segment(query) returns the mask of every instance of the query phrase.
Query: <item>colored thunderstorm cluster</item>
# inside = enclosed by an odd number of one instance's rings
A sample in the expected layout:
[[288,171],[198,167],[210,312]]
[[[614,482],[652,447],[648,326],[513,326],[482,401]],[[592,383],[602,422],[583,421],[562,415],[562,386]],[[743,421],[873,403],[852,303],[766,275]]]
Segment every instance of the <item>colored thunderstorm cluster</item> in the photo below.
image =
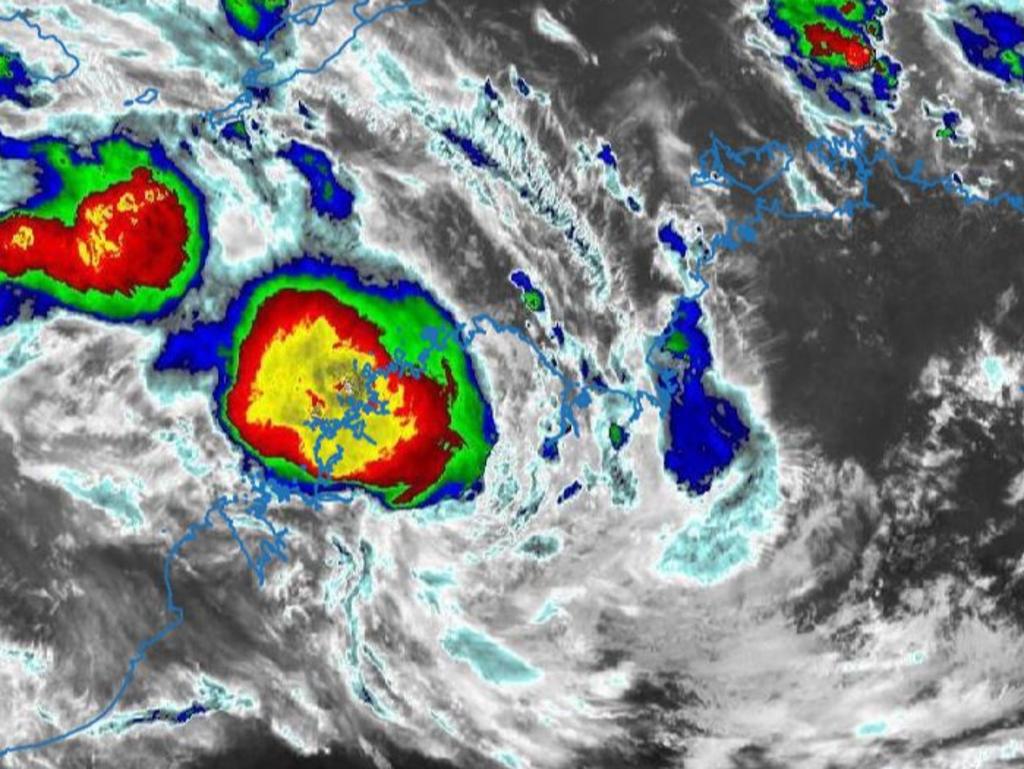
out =
[[65,140],[53,138],[23,141],[0,136],[0,159],[33,163],[38,190],[18,207],[0,214],[0,288],[6,300],[25,294],[104,318],[125,320],[154,317],[170,310],[191,286],[197,283],[209,243],[203,195],[169,160],[158,144],[147,148],[117,135],[93,144],[89,158],[78,154]]
[[729,467],[736,455],[749,438],[750,431],[731,402],[708,391],[712,361],[709,339],[699,326],[703,316],[698,302],[683,298],[678,301],[669,324],[654,342],[648,360],[655,377],[658,394],[667,417],[666,423],[667,441],[664,457],[664,467],[679,484],[694,494],[704,494],[709,491],[715,478]]
[[1006,82],[1024,81],[1024,66],[1019,48],[1024,41],[1024,25],[1013,16],[1000,10],[986,10],[976,6],[970,6],[970,19],[964,19],[965,23],[954,21],[954,31],[967,61],[973,66]]
[[335,176],[330,159],[323,151],[296,141],[292,142],[277,154],[287,161],[300,172],[310,185],[310,207],[319,214],[337,220],[343,220],[352,214],[355,198],[351,191],[340,184]]
[[238,36],[254,42],[262,42],[267,39],[279,28],[289,5],[289,0],[221,0],[222,7],[229,25]]
[[218,417],[230,436],[278,479],[305,490],[363,488],[393,508],[417,507],[452,498],[467,498],[478,492],[486,462],[497,437],[494,420],[451,316],[420,287],[405,281],[383,287],[365,285],[353,270],[305,257],[248,284],[232,304],[224,320],[171,337],[156,365],[158,369],[217,370],[219,378],[216,394]]
[[521,270],[516,270],[510,276],[510,281],[521,291],[521,299],[525,307],[532,312],[544,312],[546,305],[543,293],[534,286],[529,276]]
[[795,73],[800,83],[811,92],[822,90],[833,104],[844,112],[852,112],[855,108],[865,115],[874,114],[877,103],[894,105],[902,65],[878,51],[877,46],[884,36],[882,20],[888,9],[882,0],[769,0],[765,22],[775,34],[787,42],[791,51],[781,59],[785,66]]
[[0,45],[0,102],[7,101],[12,101],[26,108],[30,106],[30,102],[27,92],[32,85],[32,80],[22,58],[15,52]]

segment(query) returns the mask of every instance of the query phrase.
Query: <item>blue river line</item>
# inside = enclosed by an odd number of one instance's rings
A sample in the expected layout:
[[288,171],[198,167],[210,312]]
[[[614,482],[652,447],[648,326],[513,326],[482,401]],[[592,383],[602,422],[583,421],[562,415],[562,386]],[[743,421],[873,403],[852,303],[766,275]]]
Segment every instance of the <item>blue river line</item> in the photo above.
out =
[[632,404],[633,410],[629,419],[629,425],[639,419],[645,403],[654,406],[661,412],[663,405],[662,400],[657,396],[642,390],[632,391],[611,387],[601,381],[578,381],[564,373],[553,359],[522,329],[515,325],[502,323],[485,312],[474,316],[468,323],[460,325],[460,333],[463,343],[467,349],[478,336],[488,333],[487,325],[495,333],[512,335],[532,350],[540,366],[561,382],[559,418],[560,433],[554,437],[555,443],[569,433],[579,437],[580,429],[574,410],[587,408],[593,401],[591,393],[621,397]]
[[[243,555],[248,567],[254,574],[260,587],[265,584],[266,569],[274,561],[287,562],[285,539],[288,529],[278,529],[266,515],[269,506],[274,500],[281,501],[293,494],[294,490],[255,476],[251,478],[255,498],[246,505],[246,513],[265,525],[271,534],[271,540],[261,539],[258,551],[254,554],[243,541],[228,511],[230,505],[244,502],[238,495],[222,496],[213,503],[201,520],[189,525],[184,535],[172,544],[163,561],[163,578],[165,594],[165,610],[173,618],[156,632],[139,643],[118,688],[107,705],[89,719],[70,729],[47,738],[31,742],[17,743],[0,749],[0,760],[6,755],[37,750],[65,741],[91,729],[110,715],[121,701],[151,649],[175,631],[185,620],[184,610],[175,601],[172,583],[172,568],[185,546],[194,541],[202,534],[214,528],[218,520],[224,523]],[[309,496],[304,500],[316,510],[322,501],[340,499],[338,495]]]
[[243,77],[242,84],[246,90],[225,107],[209,111],[203,115],[213,128],[240,118],[251,108],[256,97],[254,92],[283,86],[302,75],[315,75],[321,72],[343,53],[345,49],[355,41],[360,31],[387,14],[406,10],[426,4],[429,0],[410,0],[385,6],[367,17],[361,12],[371,0],[356,0],[351,7],[351,12],[357,23],[349,35],[316,67],[299,67],[286,77],[264,83],[262,77],[277,66],[270,55],[271,42],[275,34],[282,28],[290,24],[313,26],[319,21],[323,12],[336,4],[339,0],[324,0],[283,16],[279,23],[269,31],[262,43],[257,65],[247,71]]
[[0,749],[0,758],[10,754],[41,749],[62,742],[86,731],[99,723],[113,711],[123,697],[134,678],[138,668],[145,659],[150,649],[168,636],[184,622],[184,610],[174,602],[171,572],[174,560],[178,558],[185,545],[197,539],[200,534],[213,528],[216,516],[226,516],[225,509],[232,500],[223,496],[212,505],[202,520],[189,526],[184,535],[173,544],[164,559],[163,572],[166,599],[165,604],[166,611],[172,615],[172,620],[151,636],[142,641],[129,661],[127,670],[118,689],[105,707],[90,719],[69,730],[53,736],[33,742],[19,743]]
[[[119,687],[107,705],[96,714],[72,729],[38,741],[16,744],[0,749],[0,759],[8,754],[37,750],[68,740],[92,728],[109,716],[120,703],[151,648],[166,638],[185,621],[184,610],[175,603],[171,575],[172,565],[186,545],[214,527],[218,520],[222,522],[237,545],[260,588],[265,585],[267,568],[275,562],[287,562],[287,529],[279,529],[267,515],[267,509],[274,500],[283,501],[296,496],[313,510],[319,510],[324,502],[351,502],[355,496],[342,492],[326,492],[315,487],[313,493],[306,493],[261,474],[250,475],[255,498],[247,503],[246,513],[261,523],[270,534],[270,538],[261,538],[257,550],[253,552],[243,539],[233,519],[227,512],[229,505],[243,502],[237,495],[221,497],[209,509],[202,520],[189,526],[185,534],[172,545],[164,558],[163,573],[166,610],[173,619],[138,645]],[[314,418],[307,424],[320,432],[317,439],[318,447],[323,437],[333,437],[341,429],[347,430],[358,440],[374,441],[363,430],[363,414],[368,410],[382,406],[375,396],[369,405],[350,396],[339,395],[339,403],[346,409],[341,419],[333,420]],[[416,363],[407,360],[396,351],[396,359],[383,369],[375,370],[368,366],[359,372],[370,385],[366,389],[372,393],[372,384],[377,378],[398,372],[416,377],[425,365],[432,351],[441,348],[445,341],[436,329],[428,329],[425,334],[432,345],[421,353]],[[340,446],[335,455],[322,463],[318,460],[322,474],[329,473],[334,464],[342,458]],[[365,699],[369,694],[359,694]]]
[[[267,568],[276,561],[287,562],[287,529],[278,529],[266,515],[269,505],[275,500],[284,500],[296,494],[313,509],[319,509],[324,501],[351,501],[352,495],[317,491],[307,494],[256,474],[251,479],[256,498],[247,504],[246,512],[265,526],[271,538],[262,538],[255,554],[246,544],[227,510],[230,505],[242,502],[238,495],[222,497],[215,501],[201,520],[190,525],[183,536],[173,543],[164,558],[163,571],[166,610],[173,618],[155,633],[138,644],[118,688],[106,706],[87,720],[68,730],[41,740],[14,744],[0,749],[0,759],[9,754],[38,750],[66,741],[91,729],[110,715],[122,700],[149,651],[184,623],[185,612],[175,601],[171,575],[174,561],[180,557],[184,547],[222,522],[234,540],[261,588],[265,584]],[[631,422],[639,418],[645,403],[663,409],[662,398],[642,391],[636,393],[595,382],[577,381],[566,375],[521,328],[500,322],[487,314],[479,314],[456,332],[467,348],[477,336],[488,333],[487,325],[496,333],[513,335],[529,347],[543,367],[562,382],[560,419],[564,435],[571,431],[578,436],[579,426],[574,412],[576,408],[586,408],[592,401],[590,393],[611,394],[625,398],[633,404]],[[360,430],[361,414],[356,412],[351,419],[346,415],[341,420],[312,420],[311,426],[328,432],[346,428],[358,439],[372,440]],[[400,358],[379,371],[369,369],[360,373],[371,380],[398,370],[414,373],[431,351],[428,347],[415,364]],[[448,341],[439,330],[428,329],[433,347],[441,349]],[[341,405],[359,412],[361,406],[350,399]],[[332,456],[323,465],[327,471],[341,456]]]
[[[753,196],[755,214],[727,221],[724,231],[714,235],[696,257],[695,277],[702,284],[697,299],[710,287],[701,271],[721,253],[757,241],[758,229],[770,217],[785,220],[828,220],[872,209],[868,186],[878,164],[888,165],[895,178],[925,191],[941,189],[962,199],[965,204],[1005,205],[1024,213],[1024,198],[1007,192],[990,198],[973,194],[955,177],[924,178],[921,161],[904,172],[884,147],[869,154],[867,135],[859,129],[852,138],[824,137],[813,140],[805,149],[835,172],[851,169],[863,192],[828,210],[799,211],[788,208],[780,197],[766,194],[783,178],[795,155],[778,141],[745,149],[734,149],[712,136],[712,147],[700,157],[700,170],[691,177],[693,187],[723,187]],[[227,509],[243,502],[237,495],[221,497],[170,547],[163,560],[165,609],[172,619],[137,645],[119,686],[108,704],[92,717],[72,729],[41,740],[14,744],[0,749],[0,756],[45,748],[86,732],[111,714],[119,704],[150,650],[185,622],[184,609],[175,602],[171,576],[174,563],[186,546],[221,522],[226,526],[261,588],[265,584],[266,570],[276,561],[287,561],[287,529],[278,529],[266,515],[270,503],[297,493],[270,480],[253,480],[256,499],[247,505],[247,512],[266,527],[271,537],[261,539],[255,553],[246,545]],[[654,393],[612,388],[600,381],[578,381],[563,372],[554,360],[522,329],[481,313],[459,328],[460,339],[468,347],[477,336],[491,332],[513,335],[531,349],[540,365],[561,383],[559,422],[562,435],[580,432],[575,410],[588,408],[594,394],[624,397],[633,407],[632,423],[649,404],[664,415],[671,393],[670,384]],[[258,90],[283,86],[301,75],[315,75],[323,70],[355,40],[360,30],[386,15],[425,4],[428,0],[415,0],[389,5],[366,17],[362,12],[370,0],[357,0],[350,10],[358,22],[346,39],[316,67],[296,69],[290,76],[266,83],[261,78],[276,66],[270,57],[270,34],[260,49],[259,63],[242,78],[246,91],[225,107],[206,113],[205,118],[215,126],[235,120],[252,106]],[[777,156],[783,156],[782,167],[757,184],[737,177],[730,167]],[[35,30],[40,40],[54,40],[75,65],[68,72],[54,76],[35,75],[37,80],[51,83],[72,77],[81,64],[58,37],[46,34],[20,10],[0,22],[20,21]],[[285,16],[278,26],[295,23],[312,27],[337,0],[324,0]],[[357,430],[359,422],[356,416],[325,428]],[[303,496],[314,509],[323,501],[343,497],[313,494]],[[648,349],[648,365],[656,372],[661,369],[651,357],[661,337]],[[143,104],[142,98],[155,89],[148,89],[136,101]]]
[[38,39],[42,41],[54,41],[61,49],[63,54],[72,62],[72,66],[67,72],[50,75],[40,72],[30,72],[32,79],[38,82],[54,83],[71,78],[79,70],[81,62],[78,57],[72,54],[64,42],[57,35],[45,33],[40,25],[30,20],[25,11],[17,11],[7,16],[0,16],[0,23],[12,23],[17,21],[24,24],[35,32]]

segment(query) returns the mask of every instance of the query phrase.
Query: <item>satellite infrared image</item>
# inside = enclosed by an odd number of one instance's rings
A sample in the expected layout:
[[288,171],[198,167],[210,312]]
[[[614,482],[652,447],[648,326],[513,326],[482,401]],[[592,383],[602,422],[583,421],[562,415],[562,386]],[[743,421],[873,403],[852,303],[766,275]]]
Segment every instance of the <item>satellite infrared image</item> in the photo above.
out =
[[1024,3],[1005,0],[0,0],[0,769],[994,769],[1024,767]]

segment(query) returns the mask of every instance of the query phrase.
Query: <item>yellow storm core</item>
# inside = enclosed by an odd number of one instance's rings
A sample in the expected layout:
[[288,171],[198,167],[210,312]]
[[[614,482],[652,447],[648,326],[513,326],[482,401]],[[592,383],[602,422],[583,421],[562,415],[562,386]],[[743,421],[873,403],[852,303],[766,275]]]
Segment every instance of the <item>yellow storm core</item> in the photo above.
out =
[[102,261],[106,258],[120,255],[124,237],[120,236],[117,242],[110,240],[107,234],[110,223],[114,216],[113,206],[100,204],[85,210],[85,218],[90,226],[86,239],[78,239],[76,244],[79,256],[85,264],[95,269],[99,268]]
[[[343,340],[329,320],[321,317],[298,324],[293,329],[279,331],[263,353],[254,379],[246,416],[249,423],[289,428],[299,435],[303,453],[314,467],[329,462],[341,452],[339,460],[332,466],[331,475],[337,478],[349,477],[374,461],[391,457],[397,444],[417,433],[413,415],[394,416],[404,404],[404,389],[396,381],[389,384],[388,377],[377,377],[372,385],[377,400],[387,406],[384,414],[366,410],[350,415],[346,424],[357,424],[357,430],[342,427],[331,437],[307,424],[314,417],[330,420],[342,420],[351,409],[345,395],[365,404],[370,397],[362,370],[375,367],[373,356],[353,348],[348,340]],[[316,443],[318,435],[322,436],[319,448]]]
[[17,247],[24,251],[33,246],[35,239],[33,230],[26,226],[21,226],[12,237],[11,244]]

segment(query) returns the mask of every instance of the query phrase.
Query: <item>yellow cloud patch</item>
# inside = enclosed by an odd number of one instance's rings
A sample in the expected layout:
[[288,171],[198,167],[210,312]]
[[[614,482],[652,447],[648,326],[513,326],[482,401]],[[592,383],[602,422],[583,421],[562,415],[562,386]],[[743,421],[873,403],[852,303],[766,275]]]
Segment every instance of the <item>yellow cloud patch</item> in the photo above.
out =
[[378,400],[387,405],[388,414],[365,413],[360,416],[363,438],[343,427],[331,438],[323,436],[318,450],[315,443],[320,432],[307,424],[312,417],[341,420],[349,409],[340,396],[350,395],[362,403],[369,399],[365,381],[360,372],[368,365],[373,368],[373,356],[354,349],[339,337],[334,327],[325,318],[318,318],[286,332],[279,331],[264,353],[252,385],[252,396],[245,413],[249,423],[291,428],[299,435],[303,453],[314,466],[330,461],[341,450],[341,458],[332,468],[335,479],[351,476],[373,461],[390,457],[398,443],[415,435],[416,427],[413,416],[395,417],[394,412],[404,404],[404,389],[381,376],[372,385]]
[[29,226],[21,226],[12,237],[11,244],[23,250],[27,250],[34,244],[35,240],[34,232]]

